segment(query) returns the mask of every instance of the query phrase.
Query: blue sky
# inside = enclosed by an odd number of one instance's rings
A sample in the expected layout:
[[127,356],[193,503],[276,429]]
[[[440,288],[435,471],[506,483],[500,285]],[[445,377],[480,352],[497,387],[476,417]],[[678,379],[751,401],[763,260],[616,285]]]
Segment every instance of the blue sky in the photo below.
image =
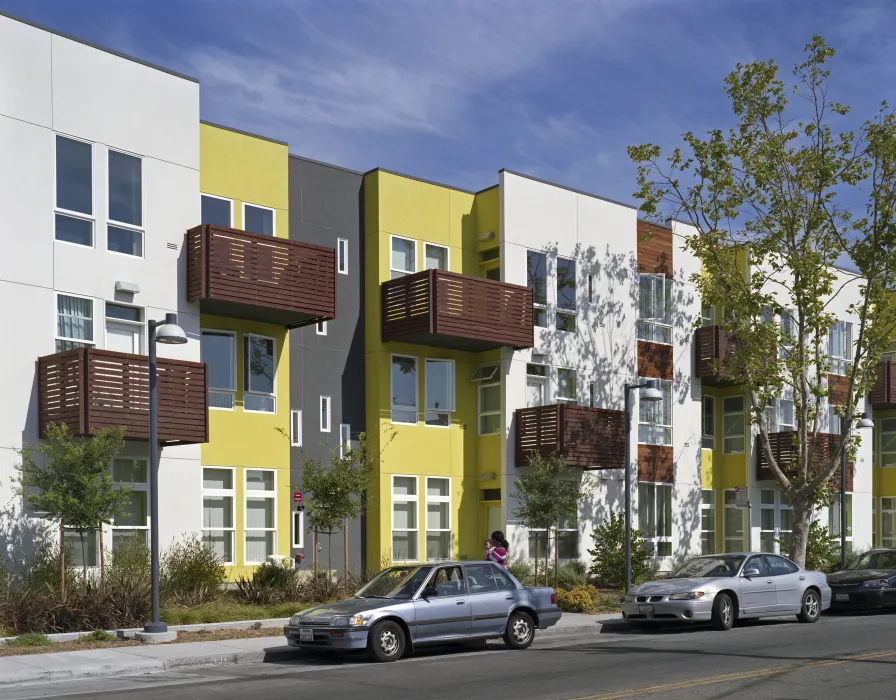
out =
[[649,140],[671,148],[682,133],[731,124],[722,78],[736,63],[773,57],[789,71],[813,33],[820,33],[838,49],[833,87],[839,100],[852,105],[857,119],[871,115],[881,100],[896,98],[896,1],[881,0],[316,0],[0,0],[0,8],[10,13],[200,78],[202,118],[288,141],[291,152],[361,170],[379,166],[474,190],[493,185],[502,166],[619,200],[633,203],[634,171],[625,146]]

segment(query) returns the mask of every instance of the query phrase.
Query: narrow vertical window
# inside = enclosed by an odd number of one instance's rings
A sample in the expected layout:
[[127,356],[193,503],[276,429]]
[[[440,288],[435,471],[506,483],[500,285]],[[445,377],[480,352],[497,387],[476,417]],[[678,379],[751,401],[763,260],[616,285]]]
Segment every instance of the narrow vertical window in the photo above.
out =
[[589,303],[594,303],[594,284],[593,275],[589,274],[588,277],[588,299]]
[[417,374],[417,357],[393,355],[391,359],[391,419],[393,423],[417,424],[417,393],[418,389]]
[[202,502],[203,510],[202,538],[205,543],[211,546],[223,563],[231,566],[235,561],[234,555],[235,517],[235,497],[234,470],[230,468],[203,468]]
[[348,240],[340,237],[337,241],[338,267],[338,272],[341,274],[348,274]]
[[576,265],[575,261],[562,258],[558,258],[556,280],[557,306],[556,325],[558,331],[575,332],[576,328]]
[[653,381],[662,394],[662,401],[640,401],[639,395],[639,416],[638,437],[639,443],[657,445],[672,445],[672,382],[664,380],[650,380],[641,378],[639,382]]
[[715,492],[711,489],[703,489],[701,493],[701,554],[706,555],[715,553],[715,532],[716,528],[715,523],[716,512],[715,507]]
[[276,553],[276,475],[274,470],[257,470],[247,469],[245,487],[245,544],[244,563],[248,565],[262,564],[270,555]]
[[108,154],[108,205],[109,223],[107,227],[107,251],[138,257],[143,257],[143,208],[142,185],[142,160],[134,156],[110,150]]
[[565,368],[558,368],[557,395],[557,401],[563,403],[567,403],[575,405],[577,402],[577,375],[576,370]]
[[425,359],[425,424],[429,426],[450,427],[451,413],[455,410],[454,403],[454,361]]
[[340,424],[339,430],[340,440],[340,458],[344,457],[351,447],[351,428],[349,424]]
[[80,297],[75,297],[59,294],[57,298],[56,353],[82,347],[90,347],[94,346],[93,300]]
[[672,304],[672,281],[667,279],[661,274],[641,274],[639,284],[639,303],[638,338],[647,341],[666,344],[671,344],[672,338],[671,308]]
[[392,487],[392,559],[397,562],[418,560],[418,507],[417,476],[393,476]]
[[112,525],[112,551],[116,551],[124,541],[130,538],[135,538],[146,546],[147,542],[148,518],[147,504],[148,488],[148,474],[147,461],[142,459],[117,458],[113,461],[112,470],[112,478],[116,486],[129,488],[131,492],[121,514],[116,517]]
[[292,410],[290,416],[290,442],[292,446],[302,447],[302,410]]
[[327,321],[321,321],[316,324],[316,335],[326,336],[328,328],[327,327]]
[[426,561],[445,561],[451,559],[451,478],[431,477],[426,477]]
[[531,251],[527,251],[527,285],[533,292],[533,321],[535,327],[547,327],[547,299],[546,295],[547,275],[547,262],[545,253]]
[[745,433],[744,396],[734,396],[724,398],[722,422],[723,434],[723,454],[743,454],[745,450]]
[[331,432],[331,397],[327,396],[320,396],[320,432]]
[[92,144],[57,135],[55,141],[56,166],[55,171],[55,240],[89,247],[93,247],[93,199]]
[[235,406],[236,374],[235,355],[235,337],[232,333],[217,331],[202,331],[200,348],[201,354],[201,361],[207,365],[208,401],[209,408],[216,409],[233,410]]
[[702,448],[711,450],[715,448],[715,397],[705,394],[702,398]]
[[251,335],[245,335],[244,340],[244,410],[258,412],[274,413],[276,406],[275,388],[276,384],[275,342],[273,338]]

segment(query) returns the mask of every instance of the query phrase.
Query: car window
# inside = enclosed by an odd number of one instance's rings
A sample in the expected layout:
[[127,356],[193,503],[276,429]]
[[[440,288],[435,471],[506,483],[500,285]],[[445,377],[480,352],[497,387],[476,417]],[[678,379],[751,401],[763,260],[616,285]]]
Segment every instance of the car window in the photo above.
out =
[[496,566],[492,566],[492,572],[497,586],[499,590],[516,590],[517,586],[507,573],[507,572]]
[[743,570],[745,571],[754,568],[759,571],[759,576],[771,576],[772,574],[770,569],[764,558],[761,556],[754,556],[747,560]]
[[463,571],[461,566],[440,567],[435,571],[427,585],[437,590],[438,596],[443,597],[462,595],[466,593]]
[[771,555],[767,555],[766,558],[769,563],[772,575],[779,576],[795,573],[800,569],[795,564],[781,557]]
[[498,590],[495,574],[497,573],[493,566],[487,564],[467,565],[466,571],[468,587],[471,594],[475,594],[495,592]]

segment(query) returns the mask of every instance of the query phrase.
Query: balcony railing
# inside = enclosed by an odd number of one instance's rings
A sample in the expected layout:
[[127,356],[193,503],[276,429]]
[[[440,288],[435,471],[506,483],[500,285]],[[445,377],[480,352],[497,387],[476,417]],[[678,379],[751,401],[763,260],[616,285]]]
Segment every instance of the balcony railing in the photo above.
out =
[[588,469],[619,468],[624,466],[625,437],[624,432],[624,411],[593,408],[563,404],[517,409],[515,413],[516,425],[516,467],[527,467],[529,455],[534,453],[543,456],[554,454],[564,458],[568,465]]
[[200,303],[201,312],[294,327],[300,327],[336,318],[336,257],[334,249],[321,246],[212,225],[202,225],[189,230],[186,235],[188,301]]
[[382,318],[382,342],[399,341],[476,352],[503,347],[528,348],[534,345],[532,291],[526,287],[440,270],[426,271],[385,282],[381,286]]
[[877,375],[876,380],[870,392],[870,401],[873,408],[878,409],[892,409],[896,408],[896,362],[885,360],[877,364]]
[[[787,474],[789,470],[795,470],[798,455],[795,442],[797,434],[794,430],[769,434],[770,443],[774,457],[779,466]],[[837,435],[822,433],[816,433],[815,441],[812,470],[824,469],[830,464],[830,460],[839,448],[841,437]],[[755,441],[756,475],[757,480],[775,480],[775,476],[771,469],[761,442],[761,436],[757,435]],[[850,463],[847,466],[847,491],[853,491],[853,480],[854,464]],[[839,487],[840,481],[840,470],[839,465],[832,478],[832,482],[835,487]],[[810,433],[809,440],[813,439]]]
[[[124,426],[126,439],[149,440],[149,388],[148,357],[102,350],[81,348],[39,358],[37,363],[39,432],[43,436],[49,423],[58,422],[66,424],[72,433],[79,436],[91,436],[100,428]],[[205,364],[160,358],[157,362],[158,420],[159,440],[167,444],[203,443],[208,441],[207,377]]]
[[696,328],[694,336],[695,360],[695,368],[696,376],[706,384],[712,386],[720,386],[731,384],[731,377],[726,374],[725,367],[726,360],[737,350],[737,344],[733,334],[719,325]]

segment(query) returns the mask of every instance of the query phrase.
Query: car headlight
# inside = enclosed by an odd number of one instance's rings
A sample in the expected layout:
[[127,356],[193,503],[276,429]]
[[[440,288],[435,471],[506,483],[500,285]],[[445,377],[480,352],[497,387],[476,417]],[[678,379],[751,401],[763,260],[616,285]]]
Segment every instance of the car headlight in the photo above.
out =
[[289,625],[293,626],[298,625],[301,621],[302,616],[301,614],[297,614],[293,616],[292,616],[289,621]]
[[881,579],[877,580],[871,580],[863,582],[862,587],[865,588],[879,588],[888,587],[889,585],[888,581]]
[[365,623],[363,616],[359,614],[360,615],[344,616],[337,616],[332,618],[330,622],[330,626],[340,626],[344,627],[359,626],[363,626]]
[[624,598],[624,602],[633,602],[636,600],[636,596],[629,595],[625,595]]
[[671,594],[669,597],[669,600],[696,600],[700,599],[704,597],[705,593],[701,591],[696,592],[692,592]]

